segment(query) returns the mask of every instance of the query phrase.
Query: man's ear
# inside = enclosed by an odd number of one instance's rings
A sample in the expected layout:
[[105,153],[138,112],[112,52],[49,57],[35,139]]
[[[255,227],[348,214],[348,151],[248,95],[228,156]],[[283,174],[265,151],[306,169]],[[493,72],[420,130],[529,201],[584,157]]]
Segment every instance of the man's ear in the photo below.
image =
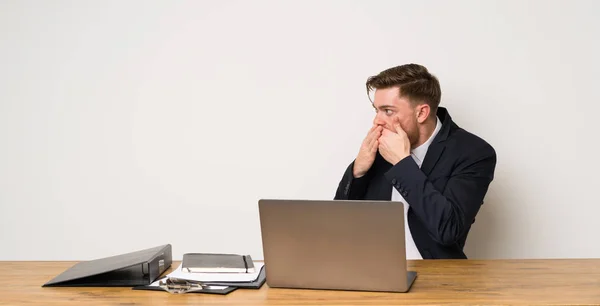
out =
[[418,106],[417,105],[416,114],[416,118],[418,123],[423,123],[426,121],[430,114],[431,109],[429,105],[427,104],[422,104]]

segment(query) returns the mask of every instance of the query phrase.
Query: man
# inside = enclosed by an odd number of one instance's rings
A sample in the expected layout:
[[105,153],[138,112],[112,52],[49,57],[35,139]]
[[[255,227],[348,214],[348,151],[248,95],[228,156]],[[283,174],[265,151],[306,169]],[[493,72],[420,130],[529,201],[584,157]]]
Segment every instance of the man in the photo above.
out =
[[373,125],[363,142],[356,158],[346,170],[340,182],[335,196],[336,200],[390,200],[403,202],[405,207],[407,259],[466,259],[463,249],[469,231],[494,175],[496,160],[495,150],[484,140],[466,131],[455,124],[446,109],[438,106],[441,98],[441,90],[438,80],[424,67],[413,63],[386,69],[377,75],[369,77],[366,83],[367,94],[374,90],[373,105],[376,111]]

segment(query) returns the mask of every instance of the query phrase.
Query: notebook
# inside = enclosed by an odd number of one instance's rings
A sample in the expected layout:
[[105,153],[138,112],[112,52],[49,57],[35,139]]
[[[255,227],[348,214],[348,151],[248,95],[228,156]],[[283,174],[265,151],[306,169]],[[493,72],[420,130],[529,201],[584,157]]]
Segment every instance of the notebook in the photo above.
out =
[[183,255],[182,264],[182,269],[184,272],[197,273],[254,273],[255,269],[253,261],[250,255],[229,254],[211,253],[187,253]]

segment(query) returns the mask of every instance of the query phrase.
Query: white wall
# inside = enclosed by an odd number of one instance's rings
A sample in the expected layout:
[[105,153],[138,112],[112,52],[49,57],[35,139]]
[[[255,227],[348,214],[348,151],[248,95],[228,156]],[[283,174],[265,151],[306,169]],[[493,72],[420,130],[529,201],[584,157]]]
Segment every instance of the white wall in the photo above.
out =
[[498,152],[497,174],[469,239],[466,253],[472,258],[523,258],[600,257],[600,243],[594,238],[600,231],[598,189],[598,127],[600,64],[598,1],[71,1],[5,1],[0,2],[0,246],[0,260],[87,260],[171,242],[175,259],[189,251],[242,252],[262,259],[257,203],[260,198],[332,199],[345,166],[353,159],[374,115],[363,86],[367,77],[389,67],[410,62],[422,63],[441,79],[443,102],[459,125],[488,140]]

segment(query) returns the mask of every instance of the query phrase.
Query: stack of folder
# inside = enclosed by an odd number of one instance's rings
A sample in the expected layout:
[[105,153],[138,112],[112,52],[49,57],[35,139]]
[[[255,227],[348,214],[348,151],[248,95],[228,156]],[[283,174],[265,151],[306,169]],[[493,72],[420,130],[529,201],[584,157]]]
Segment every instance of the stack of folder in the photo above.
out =
[[227,294],[239,288],[259,289],[265,282],[266,278],[263,263],[255,263],[250,256],[233,254],[195,253],[185,254],[181,265],[167,275],[161,276],[172,265],[172,248],[170,244],[169,244],[130,253],[81,262],[71,267],[44,284],[43,287],[131,287],[135,290],[161,290],[173,293],[202,293]]
[[175,270],[147,286],[143,286],[135,287],[136,290],[164,290],[173,293],[203,293],[226,294],[231,292],[239,288],[254,289],[258,289],[265,283],[266,279],[263,263],[255,263],[249,255],[206,253],[188,253],[183,256],[182,262]]

